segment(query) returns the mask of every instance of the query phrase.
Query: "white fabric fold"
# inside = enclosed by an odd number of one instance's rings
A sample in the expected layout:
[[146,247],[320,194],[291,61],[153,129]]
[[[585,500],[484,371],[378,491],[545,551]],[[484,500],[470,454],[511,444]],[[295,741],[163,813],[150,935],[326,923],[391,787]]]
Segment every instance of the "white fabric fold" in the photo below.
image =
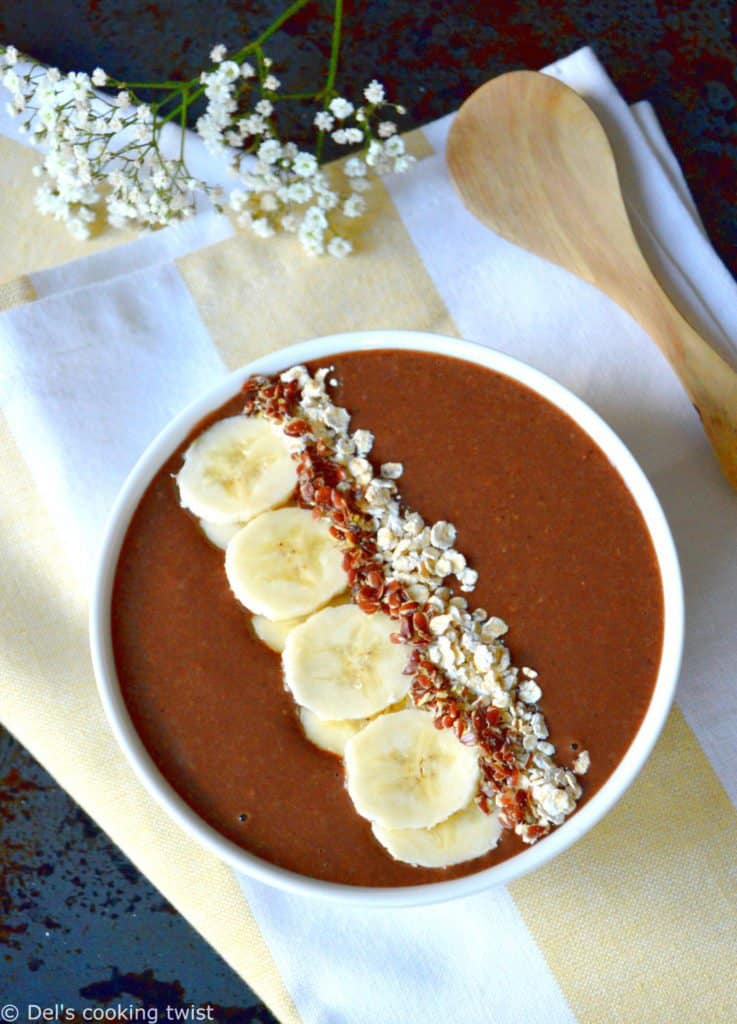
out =
[[54,513],[74,569],[85,583],[90,583],[105,521],[120,487],[144,448],[172,417],[226,371],[223,363],[204,329],[197,308],[173,264],[160,262],[144,269],[49,296],[10,311],[0,321],[0,405],[46,504]]

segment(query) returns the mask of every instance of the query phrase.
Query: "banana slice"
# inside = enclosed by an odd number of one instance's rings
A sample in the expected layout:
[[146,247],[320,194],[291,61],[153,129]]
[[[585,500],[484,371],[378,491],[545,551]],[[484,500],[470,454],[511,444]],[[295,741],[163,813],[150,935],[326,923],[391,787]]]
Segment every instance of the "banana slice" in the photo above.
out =
[[284,651],[287,638],[291,630],[305,621],[304,617],[275,621],[262,615],[254,615],[251,621],[252,626],[259,640],[273,651],[280,654]]
[[435,728],[432,714],[415,709],[379,716],[348,742],[345,749],[346,782],[349,793],[359,814],[389,829],[408,829],[430,828],[443,821],[470,802],[476,791],[479,772],[476,753],[473,748],[463,745],[450,730]]
[[299,707],[299,715],[302,726],[306,736],[313,744],[324,750],[342,757],[347,743],[352,737],[366,725],[366,719],[356,719],[328,720],[321,718],[305,707]]
[[411,680],[404,672],[408,659],[407,649],[391,642],[390,637],[396,630],[396,623],[381,611],[368,616],[353,603],[341,606],[322,609],[292,630],[287,637],[283,658],[285,682],[297,702],[323,719],[357,719],[369,717],[403,698],[409,691]]
[[347,581],[342,565],[343,554],[326,521],[314,518],[309,510],[289,507],[263,513],[238,531],[227,546],[225,561],[226,575],[237,599],[255,614],[277,621],[308,615],[345,589]]
[[469,805],[431,828],[391,829],[374,822],[372,828],[375,837],[388,851],[394,859],[419,867],[443,868],[482,856],[497,845],[502,829],[496,813],[485,814],[473,800]]
[[181,504],[199,518],[212,523],[246,522],[262,512],[286,502],[297,484],[296,467],[290,453],[290,441],[277,426],[262,418],[237,415],[215,423],[198,436],[185,452],[184,463],[176,478]]
[[239,523],[214,523],[204,519],[200,519],[199,524],[201,529],[208,541],[216,547],[225,550],[229,542],[235,534],[245,524]]
[[[289,632],[296,626],[301,624],[306,620],[306,616],[283,620],[277,622],[260,615],[255,615],[252,619],[252,626],[257,636],[264,644],[277,653],[283,653]],[[346,592],[339,595],[330,602],[331,607],[351,602],[350,594]]]

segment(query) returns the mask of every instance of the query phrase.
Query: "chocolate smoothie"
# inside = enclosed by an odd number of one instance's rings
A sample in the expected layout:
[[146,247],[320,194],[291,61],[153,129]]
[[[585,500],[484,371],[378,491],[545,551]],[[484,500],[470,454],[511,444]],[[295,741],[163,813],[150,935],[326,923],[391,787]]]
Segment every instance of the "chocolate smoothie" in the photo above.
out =
[[[375,434],[372,463],[402,462],[401,498],[428,521],[446,520],[458,527],[457,545],[480,575],[471,601],[509,623],[507,641],[514,664],[535,667],[543,694],[541,703],[559,763],[569,768],[583,749],[591,754],[579,807],[601,787],[626,752],[648,707],[660,662],[663,630],[663,595],[654,550],[642,517],[622,480],[597,446],[569,417],[523,385],[472,363],[419,352],[384,350],[336,355],[318,364],[334,366],[334,401],[351,412],[351,429],[366,428]],[[180,508],[175,480],[187,442],[161,467],[135,512],[121,551],[112,601],[113,643],[118,676],[126,704],[142,740],[165,778],[201,817],[237,845],[273,863],[311,877],[352,885],[387,886],[422,884],[476,872],[520,852],[525,846],[508,830],[497,847],[484,857],[445,869],[416,868],[393,860],[373,837],[369,823],[357,814],[345,788],[342,761],[306,741],[293,698],[284,688],[280,658],[255,638],[247,612],[234,598],[225,576],[222,553],[206,540],[194,518]],[[206,422],[241,411],[243,398],[236,397]]]

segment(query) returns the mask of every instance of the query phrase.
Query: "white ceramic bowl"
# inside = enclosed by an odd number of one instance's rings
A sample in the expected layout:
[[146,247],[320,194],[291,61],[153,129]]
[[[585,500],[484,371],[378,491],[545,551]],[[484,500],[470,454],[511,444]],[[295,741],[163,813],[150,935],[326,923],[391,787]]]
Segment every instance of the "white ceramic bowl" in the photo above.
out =
[[[494,884],[506,883],[551,860],[581,837],[608,812],[632,782],[654,746],[672,703],[680,665],[683,635],[683,603],[681,577],[672,537],[662,510],[648,481],[629,451],[602,419],[580,400],[546,375],[508,356],[478,345],[430,334],[407,332],[366,332],[330,336],[295,345],[259,359],[232,374],[177,416],[142,454],[117,499],[106,530],[94,586],[90,618],[92,656],[102,702],[117,739],[141,780],[172,818],[204,846],[240,872],[259,880],[297,893],[372,906],[397,906],[436,902],[470,894]],[[134,729],[119,689],[112,653],[110,615],[112,585],[120,548],[132,515],[146,487],[167,458],[205,415],[221,406],[237,392],[245,378],[254,373],[271,374],[292,365],[326,357],[341,352],[374,348],[410,349],[457,357],[500,372],[531,388],[573,418],[599,446],[619,472],[640,509],[649,530],[656,554],[664,590],[664,629],[663,652],[652,699],[637,734],[616,770],[590,801],[542,841],[498,865],[462,878],[419,886],[388,888],[355,887],[315,880],[275,866],[241,849],[204,822],[181,798],[159,772]]]

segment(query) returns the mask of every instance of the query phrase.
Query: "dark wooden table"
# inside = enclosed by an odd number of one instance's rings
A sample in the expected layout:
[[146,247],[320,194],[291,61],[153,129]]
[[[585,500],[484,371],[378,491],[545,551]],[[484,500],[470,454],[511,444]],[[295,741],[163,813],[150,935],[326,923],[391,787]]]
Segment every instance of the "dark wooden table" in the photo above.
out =
[[[350,96],[376,76],[408,110],[403,127],[419,126],[455,109],[472,90],[494,74],[521,67],[538,68],[586,44],[592,44],[628,102],[648,98],[654,105],[688,180],[713,243],[730,270],[737,274],[737,43],[737,6],[725,0],[678,2],[504,0],[368,0],[345,5],[344,42],[338,87]],[[0,1003],[98,1007],[129,1006],[155,1008],[212,1004],[214,1021],[273,1021],[265,1007],[12,737],[0,731]],[[93,0],[20,0],[0,7],[0,39],[64,70],[90,70],[99,65],[120,79],[145,81],[194,76],[206,63],[211,46],[219,41],[234,49],[263,29],[287,5],[276,2]],[[333,3],[316,0],[288,24],[269,49],[282,76],[299,85],[321,80],[327,65]],[[307,131],[295,112],[289,131],[299,140]]]

